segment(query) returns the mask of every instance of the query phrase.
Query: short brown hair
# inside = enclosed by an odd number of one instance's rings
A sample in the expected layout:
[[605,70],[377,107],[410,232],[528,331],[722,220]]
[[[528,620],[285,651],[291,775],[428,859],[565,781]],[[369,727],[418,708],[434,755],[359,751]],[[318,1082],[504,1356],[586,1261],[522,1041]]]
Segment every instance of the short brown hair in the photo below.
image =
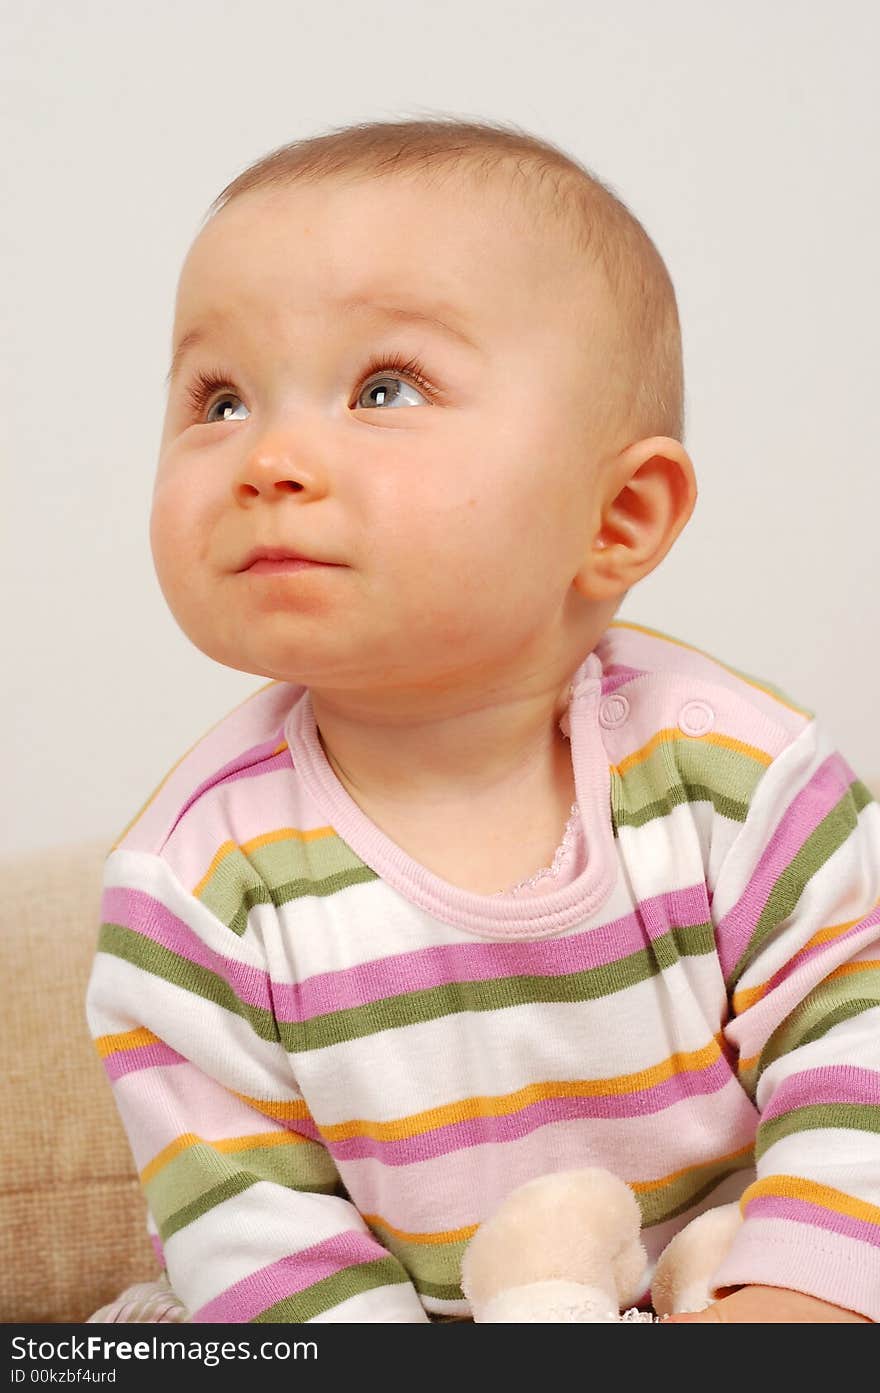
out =
[[286,144],[255,161],[220,192],[205,217],[210,220],[235,198],[253,190],[329,178],[384,176],[411,173],[431,183],[461,174],[483,184],[501,172],[510,173],[541,226],[551,222],[567,234],[569,249],[603,271],[616,316],[607,364],[609,397],[602,410],[607,429],[624,435],[619,444],[655,435],[684,439],[684,394],[681,331],[674,287],[664,261],[645,229],[612,189],[562,149],[512,124],[439,117],[354,124]]

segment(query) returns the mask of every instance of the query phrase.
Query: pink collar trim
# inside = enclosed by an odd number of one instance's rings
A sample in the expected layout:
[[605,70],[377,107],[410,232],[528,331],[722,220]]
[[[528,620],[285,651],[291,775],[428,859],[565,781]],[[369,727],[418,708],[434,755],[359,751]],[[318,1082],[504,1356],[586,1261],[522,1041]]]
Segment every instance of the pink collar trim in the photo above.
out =
[[333,828],[363,862],[407,900],[437,920],[483,938],[541,938],[557,934],[591,917],[612,891],[618,870],[610,812],[610,771],[597,720],[603,670],[597,654],[591,653],[574,675],[568,712],[561,723],[570,737],[576,796],[586,848],[586,863],[581,873],[567,885],[525,898],[509,891],[479,895],[452,885],[411,858],[364,814],[340,782],[326,758],[319,739],[309,691],[305,691],[292,707],[285,722],[285,733],[294,763],[307,793]]

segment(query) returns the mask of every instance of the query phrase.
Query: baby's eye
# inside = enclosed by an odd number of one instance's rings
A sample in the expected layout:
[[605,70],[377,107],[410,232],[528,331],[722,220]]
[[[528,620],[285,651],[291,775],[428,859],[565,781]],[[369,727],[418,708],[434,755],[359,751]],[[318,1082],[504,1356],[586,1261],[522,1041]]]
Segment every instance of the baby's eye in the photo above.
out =
[[[423,393],[403,378],[386,373],[366,383],[359,393],[355,403],[356,407],[393,406],[417,406],[426,400]],[[404,388],[407,393],[412,394],[417,400],[408,400],[403,394]]]
[[[223,422],[235,419],[244,419],[236,414],[238,407],[231,412],[226,409],[231,402],[237,401],[242,408],[244,404],[233,393],[227,393],[217,398],[212,404],[205,418],[206,423]],[[217,408],[221,408],[220,415],[213,415]]]
[[[212,404],[204,419],[206,423],[220,422],[235,418],[225,410],[230,402],[237,401],[243,405],[235,393],[229,390],[229,382],[217,372],[200,370],[192,384],[187,389],[187,397],[190,408],[197,417],[201,418],[209,400]],[[224,408],[219,416],[212,415],[217,407]],[[216,395],[220,389],[224,389],[221,395]]]

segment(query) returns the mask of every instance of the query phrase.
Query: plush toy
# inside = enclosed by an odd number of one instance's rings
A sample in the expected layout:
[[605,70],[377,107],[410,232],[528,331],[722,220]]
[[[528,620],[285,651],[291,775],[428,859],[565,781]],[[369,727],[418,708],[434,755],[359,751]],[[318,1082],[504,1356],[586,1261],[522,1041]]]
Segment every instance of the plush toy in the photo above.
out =
[[[462,1287],[477,1323],[583,1323],[654,1320],[652,1314],[636,1310],[633,1305],[649,1287],[649,1261],[640,1239],[641,1217],[634,1191],[612,1174],[598,1167],[541,1176],[515,1189],[470,1240],[462,1260]],[[653,1306],[658,1316],[705,1309],[714,1299],[708,1281],[728,1249],[741,1220],[737,1202],[706,1211],[677,1234],[662,1252],[650,1282]]]

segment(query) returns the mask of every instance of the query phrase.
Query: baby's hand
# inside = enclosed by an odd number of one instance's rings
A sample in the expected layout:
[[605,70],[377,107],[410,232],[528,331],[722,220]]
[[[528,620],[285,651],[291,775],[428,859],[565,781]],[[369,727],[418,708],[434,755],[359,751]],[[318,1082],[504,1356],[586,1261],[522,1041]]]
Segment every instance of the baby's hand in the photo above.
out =
[[708,1322],[721,1323],[805,1323],[850,1322],[872,1323],[868,1318],[806,1294],[787,1289],[767,1286],[745,1286],[725,1295],[701,1312],[674,1314],[660,1323]]

